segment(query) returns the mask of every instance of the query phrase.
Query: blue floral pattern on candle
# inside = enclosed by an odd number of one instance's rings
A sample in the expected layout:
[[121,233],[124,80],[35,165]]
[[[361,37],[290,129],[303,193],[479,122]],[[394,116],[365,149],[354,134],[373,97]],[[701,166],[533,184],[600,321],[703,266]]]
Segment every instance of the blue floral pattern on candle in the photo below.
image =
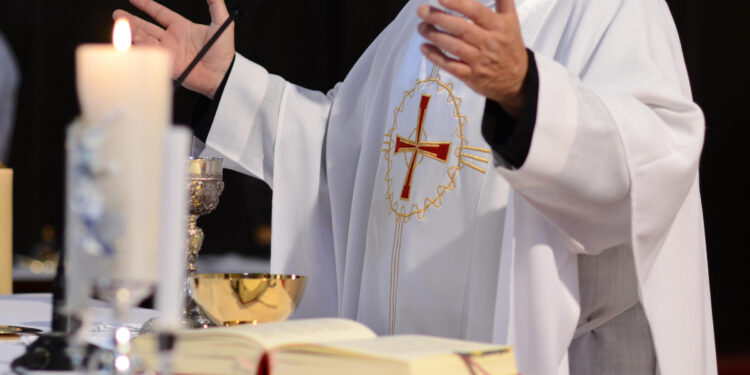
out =
[[71,145],[73,158],[72,163],[72,191],[70,206],[73,211],[75,219],[81,223],[81,232],[76,240],[78,247],[90,255],[112,257],[115,253],[115,244],[123,232],[123,222],[119,215],[109,208],[107,198],[102,186],[103,182],[118,171],[115,161],[106,161],[101,154],[101,148],[107,138],[109,129],[121,116],[121,112],[116,112],[100,124],[94,125],[77,123],[73,125],[75,134]]

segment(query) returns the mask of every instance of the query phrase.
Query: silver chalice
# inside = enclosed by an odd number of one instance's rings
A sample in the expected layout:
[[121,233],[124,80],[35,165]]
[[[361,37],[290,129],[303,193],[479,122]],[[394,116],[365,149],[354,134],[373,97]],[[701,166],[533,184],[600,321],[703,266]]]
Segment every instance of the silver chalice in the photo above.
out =
[[193,276],[196,272],[196,261],[204,239],[204,234],[201,228],[197,227],[197,219],[201,216],[212,212],[218,205],[220,196],[223,192],[224,186],[222,175],[222,164],[223,160],[220,158],[192,158],[189,160],[188,177],[189,203],[188,241],[188,256],[187,268],[188,276]]
[[[185,328],[205,328],[214,325],[209,318],[204,315],[190,292],[190,281],[197,273],[196,262],[204,240],[204,234],[201,228],[197,226],[197,221],[200,216],[210,213],[216,208],[224,188],[222,172],[223,158],[189,158],[188,163],[188,173],[186,177],[189,203],[187,234],[188,241],[186,251],[187,261],[185,285],[183,289],[184,311],[184,318],[182,324]],[[155,331],[155,327],[159,324],[158,319],[151,319],[141,327],[140,333],[151,333]]]
[[201,216],[212,212],[218,205],[220,196],[224,188],[222,173],[222,158],[190,158],[187,178],[189,195],[188,240],[187,259],[185,311],[185,325],[194,328],[206,327],[212,325],[211,321],[205,317],[189,292],[189,280],[197,274],[196,261],[204,240],[204,234],[201,228],[197,226],[197,219]]

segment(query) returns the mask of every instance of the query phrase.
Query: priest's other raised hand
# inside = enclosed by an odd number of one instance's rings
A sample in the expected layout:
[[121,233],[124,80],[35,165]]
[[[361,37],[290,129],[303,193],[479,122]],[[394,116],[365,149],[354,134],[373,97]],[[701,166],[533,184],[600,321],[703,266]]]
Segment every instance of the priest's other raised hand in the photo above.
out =
[[[211,17],[211,25],[196,24],[158,3],[152,0],[128,0],[132,4],[143,11],[158,22],[161,26],[151,23],[120,9],[114,11],[113,18],[127,18],[131,25],[134,44],[160,46],[170,51],[174,57],[173,74],[175,78],[183,71],[229,16],[224,0],[207,0]],[[234,54],[234,26],[232,23],[187,78],[183,84],[186,88],[212,98],[228,70],[231,64]]]
[[[446,8],[466,16],[471,22],[460,16],[452,15],[424,4],[418,8],[418,15],[424,21],[419,26],[419,33],[432,43],[422,45],[422,51],[427,58],[443,70],[462,80],[465,84],[478,93],[501,104],[508,113],[515,117],[519,115],[523,102],[522,88],[528,69],[528,59],[515,6],[514,0],[497,0],[495,11],[474,0],[438,0]],[[458,58],[449,57],[445,52]]]

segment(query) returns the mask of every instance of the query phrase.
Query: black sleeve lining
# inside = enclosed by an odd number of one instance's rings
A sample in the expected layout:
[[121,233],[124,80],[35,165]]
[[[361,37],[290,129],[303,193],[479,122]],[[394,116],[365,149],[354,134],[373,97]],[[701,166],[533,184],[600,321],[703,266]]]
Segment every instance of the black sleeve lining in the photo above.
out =
[[195,104],[191,118],[190,125],[195,137],[205,143],[212,125],[225,87],[233,67],[234,58],[220,85],[217,89],[216,93],[213,99],[209,99],[206,97],[201,95]]
[[492,149],[516,169],[522,167],[529,153],[536,121],[539,90],[539,80],[538,71],[533,52],[527,49],[529,68],[522,88],[524,95],[524,101],[519,118],[517,120],[513,118],[504,110],[500,104],[487,98],[482,125],[482,134]]

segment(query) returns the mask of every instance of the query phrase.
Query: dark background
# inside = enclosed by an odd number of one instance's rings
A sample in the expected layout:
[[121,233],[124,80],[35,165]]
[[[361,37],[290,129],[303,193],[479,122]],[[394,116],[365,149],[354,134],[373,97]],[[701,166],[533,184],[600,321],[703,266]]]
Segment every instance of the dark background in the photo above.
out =
[[[745,1],[670,0],[669,4],[679,29],[696,99],[706,113],[708,130],[701,171],[701,182],[708,246],[716,338],[719,354],[724,358],[750,352],[750,281],[746,240],[749,222],[746,175],[749,161],[747,103],[748,72],[745,57],[748,51],[747,6]],[[133,10],[126,0],[0,0],[0,27],[15,50],[23,75],[10,164],[15,170],[15,252],[26,253],[39,241],[42,226],[51,224],[60,232],[63,227],[63,137],[66,126],[78,112],[74,84],[74,47],[80,43],[109,42],[112,25],[110,14],[117,7]],[[266,1],[239,22],[236,33],[238,51],[288,80],[312,89],[327,90],[344,77],[359,55],[398,12],[407,0],[289,0],[285,1]],[[200,221],[207,234],[206,252],[234,251],[253,256],[267,256],[268,247],[263,230],[270,221],[270,191],[263,183],[227,172],[227,189],[218,211]],[[203,0],[164,0],[165,4],[197,22],[208,22],[208,12]],[[175,120],[180,124],[188,121],[195,96],[183,91],[176,94]]]

